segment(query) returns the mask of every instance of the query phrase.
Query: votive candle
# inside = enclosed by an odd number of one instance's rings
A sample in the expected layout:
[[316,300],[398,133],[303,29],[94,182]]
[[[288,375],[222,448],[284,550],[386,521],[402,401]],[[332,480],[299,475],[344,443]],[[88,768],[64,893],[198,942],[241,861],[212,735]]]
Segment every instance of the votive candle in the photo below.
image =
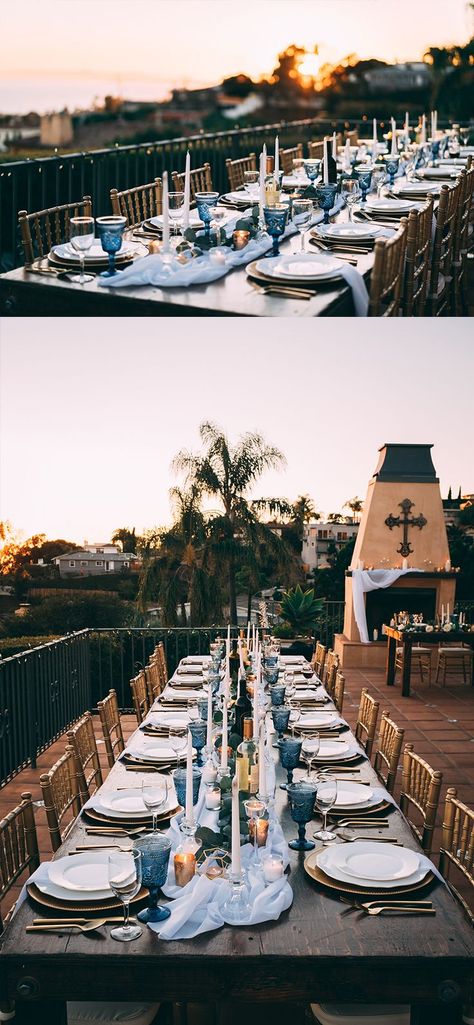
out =
[[194,852],[182,852],[178,851],[174,856],[174,861],[175,881],[177,886],[183,887],[194,877],[196,869],[196,858]]
[[275,881],[283,876],[283,862],[281,856],[275,855],[264,859],[263,864],[263,872],[266,883],[270,883]]

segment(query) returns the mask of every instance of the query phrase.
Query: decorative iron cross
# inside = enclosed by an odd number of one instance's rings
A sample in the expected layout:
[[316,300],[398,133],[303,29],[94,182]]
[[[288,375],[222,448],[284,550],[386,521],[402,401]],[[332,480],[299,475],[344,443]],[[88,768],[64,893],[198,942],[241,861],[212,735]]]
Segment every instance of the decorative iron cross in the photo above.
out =
[[427,523],[426,518],[421,513],[418,517],[410,516],[410,511],[415,504],[408,499],[404,499],[399,505],[404,515],[395,517],[391,514],[385,519],[385,523],[391,531],[395,527],[403,527],[403,539],[396,551],[404,557],[406,557],[411,554],[413,550],[408,540],[408,529],[411,527],[417,527],[421,530]]

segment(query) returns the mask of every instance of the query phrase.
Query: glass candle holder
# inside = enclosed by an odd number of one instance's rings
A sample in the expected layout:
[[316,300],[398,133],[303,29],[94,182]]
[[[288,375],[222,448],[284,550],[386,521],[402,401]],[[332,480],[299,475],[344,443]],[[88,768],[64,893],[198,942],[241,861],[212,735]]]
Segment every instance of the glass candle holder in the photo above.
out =
[[249,835],[251,842],[259,848],[265,847],[267,841],[270,823],[268,818],[253,819],[252,817],[249,821]]
[[390,156],[385,159],[385,163],[386,169],[389,179],[389,185],[391,189],[394,184],[396,175],[398,171],[399,167],[399,157],[394,157]]
[[279,746],[281,766],[287,770],[287,782],[279,785],[281,789],[285,789],[293,783],[293,771],[298,766],[300,758],[302,745],[302,740],[292,737],[290,738],[283,738]]
[[197,765],[202,766],[202,750],[206,744],[207,732],[207,724],[205,720],[194,720],[189,723],[189,730],[191,734],[193,746],[196,750],[197,754]]
[[142,883],[149,889],[150,901],[149,906],[138,913],[137,918],[143,922],[159,922],[169,918],[170,912],[167,907],[158,906],[158,895],[160,887],[165,883],[167,875],[171,849],[171,841],[163,835],[158,833],[153,834],[139,839],[134,842],[134,849],[139,851],[141,855],[142,871]]
[[293,783],[287,787],[287,791],[291,817],[298,825],[298,838],[289,842],[289,847],[294,850],[299,851],[308,851],[314,849],[315,845],[313,842],[306,839],[306,824],[312,819],[317,788],[311,781],[305,780],[301,782]]
[[221,803],[221,790],[219,785],[214,782],[206,783],[205,796],[205,807],[209,810],[219,810]]
[[279,853],[274,851],[266,852],[262,855],[262,866],[264,878],[267,885],[268,885],[282,877],[284,873],[283,859]]
[[123,236],[127,222],[126,218],[122,216],[111,216],[98,217],[96,221],[103,250],[108,254],[109,262],[108,271],[102,272],[101,276],[106,277],[113,276],[118,272],[115,263],[115,256],[122,246]]
[[179,846],[174,855],[174,862],[175,882],[177,886],[184,887],[194,876],[196,872],[196,857],[193,851],[187,850]]
[[219,192],[204,192],[194,194],[199,218],[204,223],[205,235],[208,240],[210,236],[210,226],[213,215],[213,209],[216,205],[219,197]]
[[328,183],[324,184],[320,183],[315,188],[316,197],[320,207],[324,214],[324,224],[329,224],[329,213],[332,208],[333,210],[337,189],[337,183]]
[[322,161],[317,159],[306,159],[303,163],[306,174],[312,183],[319,177],[321,169]]
[[287,222],[289,210],[288,206],[277,205],[264,208],[264,214],[266,229],[268,233],[272,238],[273,242],[272,251],[267,256],[275,257],[280,255],[279,244],[279,239],[284,233]]
[[230,876],[229,887],[229,895],[222,907],[222,912],[224,919],[228,924],[237,925],[247,923],[251,912],[251,908],[248,897],[248,890],[242,875],[234,875]]
[[372,179],[372,168],[355,168],[355,173],[358,180],[362,196],[361,203],[366,203],[367,197],[367,193],[370,191]]
[[274,726],[278,735],[278,742],[280,743],[283,739],[284,732],[288,727],[291,710],[290,706],[283,705],[276,707],[272,707],[271,712]]
[[[250,825],[252,821],[255,823],[266,813],[266,806],[264,802],[257,797],[253,797],[248,800],[244,801],[244,807],[247,817],[249,820],[249,836],[250,834]],[[259,862],[258,849],[258,838],[256,825],[255,824],[253,834],[253,859],[255,862]]]
[[278,684],[270,687],[270,694],[271,698],[272,706],[276,707],[280,706],[284,704],[286,688],[286,684]]
[[234,250],[238,251],[244,249],[248,244],[250,240],[250,231],[242,229],[238,229],[240,230],[235,230],[232,234],[232,241]]
[[[181,767],[174,770],[173,774],[173,778],[177,799],[180,806],[185,807],[186,801],[186,767]],[[193,766],[193,805],[197,804],[202,773],[200,768]]]

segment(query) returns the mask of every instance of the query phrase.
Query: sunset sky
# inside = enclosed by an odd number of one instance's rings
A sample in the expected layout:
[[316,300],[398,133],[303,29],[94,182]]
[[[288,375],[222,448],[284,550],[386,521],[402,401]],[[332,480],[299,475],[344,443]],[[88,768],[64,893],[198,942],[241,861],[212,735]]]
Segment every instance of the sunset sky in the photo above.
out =
[[232,439],[248,430],[259,430],[287,456],[286,470],[265,475],[254,495],[280,495],[292,500],[300,493],[309,493],[321,511],[340,511],[344,502],[357,494],[364,498],[368,480],[375,468],[378,447],[387,442],[430,442],[443,493],[462,485],[464,492],[474,492],[474,464],[472,456],[472,382],[474,359],[470,324],[457,320],[454,337],[443,322],[430,322],[428,332],[415,321],[384,322],[382,342],[378,323],[352,320],[291,323],[263,320],[250,335],[245,321],[233,320],[35,320],[33,335],[30,321],[0,321],[0,514],[27,535],[36,532],[77,541],[106,541],[118,526],[150,527],[170,522],[168,489],[175,482],[169,463],[180,448],[198,448],[198,424],[206,418],[218,422]]
[[472,28],[466,0],[453,0],[447,5],[437,0],[330,0],[242,0],[237,4],[232,0],[134,0],[133,6],[126,0],[24,0],[19,4],[1,4],[0,29],[4,42],[0,83],[0,109],[5,109],[9,77],[44,76],[66,80],[72,76],[106,80],[115,91],[122,81],[129,81],[146,82],[172,84],[220,81],[222,76],[243,71],[256,77],[272,71],[277,53],[293,42],[310,48],[319,43],[321,61],[332,61],[354,52],[363,57],[375,56],[387,59],[419,59],[427,46],[466,41]]

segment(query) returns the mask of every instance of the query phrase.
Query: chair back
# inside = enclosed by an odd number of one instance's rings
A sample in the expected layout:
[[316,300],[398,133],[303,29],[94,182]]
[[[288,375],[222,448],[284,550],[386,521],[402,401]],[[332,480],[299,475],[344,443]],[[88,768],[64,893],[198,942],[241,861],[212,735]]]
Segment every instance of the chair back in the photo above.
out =
[[463,252],[467,250],[470,218],[474,188],[474,168],[462,172],[461,179],[461,187],[455,231],[453,260],[455,264],[459,264]]
[[442,186],[436,218],[436,227],[433,246],[431,269],[428,298],[428,315],[439,316],[446,313],[450,300],[451,291],[450,286],[454,252],[456,225],[463,182],[460,178],[454,187]]
[[[461,874],[458,878],[469,885],[469,894],[474,898],[474,811],[457,798],[457,792],[455,788],[448,788],[445,800],[439,866],[440,871],[446,881],[448,881],[451,867]],[[451,890],[466,912],[472,924],[474,924],[474,913],[458,890],[450,880],[449,886]]]
[[317,676],[322,680],[325,662],[327,648],[322,643],[318,641],[314,653],[311,664]]
[[431,253],[432,230],[433,220],[433,196],[428,201],[420,211],[411,211],[408,218],[405,276],[405,281],[403,293],[403,316],[423,316],[425,311]]
[[68,744],[65,753],[48,772],[40,775],[40,782],[53,852],[57,850],[69,834],[80,811],[81,806],[76,768],[76,760],[73,748]]
[[92,216],[92,198],[86,195],[81,201],[73,202],[31,213],[24,210],[18,212],[18,219],[20,228],[26,266],[31,265],[34,260],[46,256],[50,251],[53,245],[68,242],[70,235],[70,220],[73,216]]
[[339,661],[338,657],[334,651],[329,651],[326,662],[325,678],[324,685],[331,698],[334,699],[334,692],[337,672],[339,665]]
[[407,234],[407,219],[402,217],[399,228],[394,236],[387,240],[380,239],[376,241],[374,249],[374,260],[370,284],[369,309],[369,316],[378,317],[398,317],[400,310],[404,275]]
[[353,130],[345,133],[345,141],[349,140],[350,146],[358,146],[359,142],[358,130]]
[[[190,170],[190,193],[191,201],[194,202],[196,192],[213,192],[212,176],[210,164],[206,162],[202,167],[197,168]],[[172,186],[173,190],[182,192],[184,191],[185,177],[184,173],[174,171],[171,176],[172,178]]]
[[103,779],[95,736],[92,715],[87,711],[67,734],[68,742],[74,752],[76,760],[76,768],[81,806],[102,785]]
[[115,189],[110,189],[110,196],[113,214],[127,217],[128,227],[134,227],[139,225],[145,220],[162,214],[162,182],[161,178],[155,178],[154,182],[122,191]]
[[294,147],[287,148],[279,150],[280,168],[286,176],[287,175],[291,174],[293,170],[293,159],[302,159],[304,155],[303,144],[300,143]]
[[[400,796],[400,808],[408,820],[424,851],[430,855],[442,780],[442,772],[433,770],[427,762],[414,752],[412,744],[407,744],[404,749],[402,769],[402,788]],[[413,822],[413,815],[416,809],[422,821],[421,828]]]
[[324,156],[324,141],[313,141],[308,143],[308,155],[310,159],[317,160],[323,160]]
[[97,703],[102,727],[109,766],[113,766],[118,756],[124,749],[124,741],[117,698],[115,690],[111,689],[107,697]]
[[249,156],[237,158],[233,160],[229,158],[226,161],[226,167],[230,191],[234,191],[240,188],[244,183],[244,175],[246,171],[251,171],[255,172],[258,171],[256,153],[250,153]]
[[145,674],[148,696],[149,706],[151,707],[156,699],[161,695],[165,685],[165,681],[162,672],[161,666],[157,658],[152,657],[145,669]]
[[32,798],[31,793],[24,792],[21,796],[21,803],[6,815],[0,822],[0,934],[14,909],[9,910],[3,918],[1,912],[1,903],[11,888],[26,870],[31,875],[39,865],[40,861]]
[[332,698],[338,712],[342,713],[344,699],[345,683],[345,676],[340,672],[336,672],[335,682],[333,692]]
[[374,760],[374,768],[389,793],[393,794],[396,777],[404,736],[404,730],[391,720],[387,711],[383,711],[380,723],[377,748]]
[[162,678],[165,685],[168,681],[168,673],[165,650],[163,641],[159,641],[156,647],[155,651],[158,661]]
[[363,688],[361,694],[357,720],[355,730],[355,736],[364,749],[368,757],[370,758],[373,746],[375,735],[379,706],[379,702],[374,699],[369,693],[367,689]]
[[150,706],[145,670],[141,669],[135,678],[131,678],[130,683],[134,708],[139,726],[148,713]]

